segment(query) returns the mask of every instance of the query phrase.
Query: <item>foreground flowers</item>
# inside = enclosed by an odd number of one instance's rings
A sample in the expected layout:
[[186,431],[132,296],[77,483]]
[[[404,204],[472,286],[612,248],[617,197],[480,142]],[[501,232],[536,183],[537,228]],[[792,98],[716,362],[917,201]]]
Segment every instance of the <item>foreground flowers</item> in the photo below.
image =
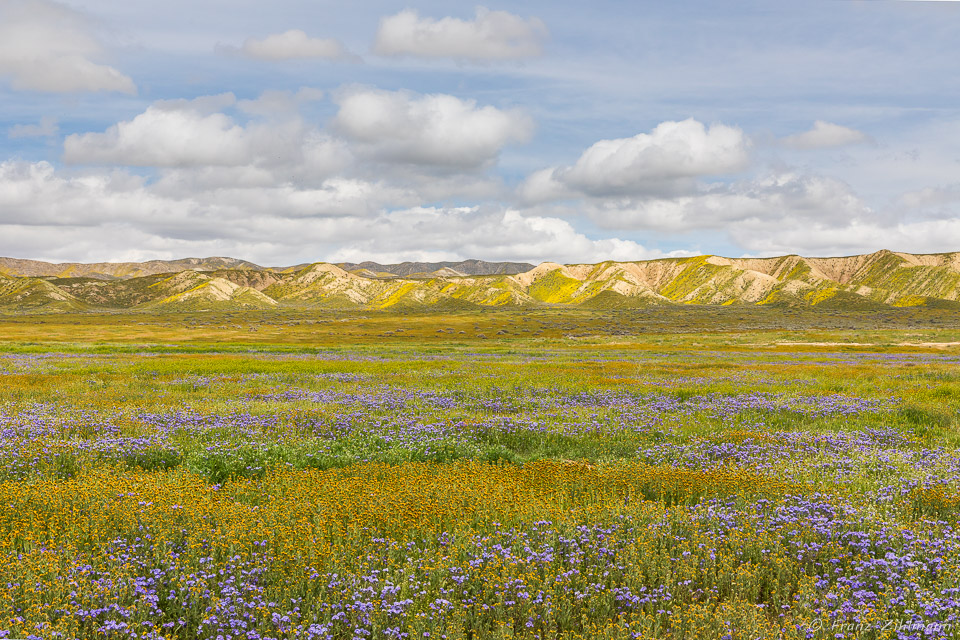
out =
[[481,637],[500,634],[517,637],[686,637],[723,636],[816,637],[825,629],[868,628],[880,636],[891,619],[942,625],[932,637],[947,637],[960,612],[960,530],[945,522],[882,519],[876,512],[833,495],[794,495],[794,487],[737,470],[704,472],[626,463],[595,467],[563,462],[543,462],[519,467],[475,463],[386,465],[370,464],[329,471],[274,471],[257,480],[231,481],[217,487],[185,472],[88,472],[67,481],[0,484],[3,530],[0,611],[13,637],[226,638]]
[[[558,364],[541,357],[535,386],[526,368],[530,357],[387,360],[339,355],[337,359],[258,355],[224,363],[217,355],[159,364],[140,355],[109,358],[8,357],[0,414],[0,638],[276,639],[311,638],[950,638],[960,636],[960,457],[945,434],[932,433],[941,404],[909,405],[929,383],[914,370],[955,366],[944,358],[856,357],[809,362],[806,356],[772,364],[732,355],[697,355],[697,365],[720,361],[716,374],[610,383],[585,375],[637,366],[601,355]],[[840,388],[832,366],[881,372],[891,389]],[[282,371],[192,375],[191,368]],[[655,362],[666,371],[692,364],[684,355]],[[474,382],[430,376],[430,367]],[[101,387],[90,384],[91,369],[110,381]],[[805,379],[793,374],[800,365],[815,372]],[[888,369],[914,376],[897,379]]]

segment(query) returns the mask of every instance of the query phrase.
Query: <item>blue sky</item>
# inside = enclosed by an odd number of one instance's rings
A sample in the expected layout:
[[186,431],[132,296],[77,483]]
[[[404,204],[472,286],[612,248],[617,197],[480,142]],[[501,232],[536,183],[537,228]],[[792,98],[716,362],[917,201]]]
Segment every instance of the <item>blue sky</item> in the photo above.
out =
[[229,255],[271,265],[320,260],[439,260],[469,258],[563,262],[648,259],[669,255],[844,255],[886,248],[919,253],[960,249],[960,1],[908,1],[593,3],[525,2],[483,6],[445,2],[334,2],[217,0],[162,2],[0,0],[0,255],[62,261],[96,261]]

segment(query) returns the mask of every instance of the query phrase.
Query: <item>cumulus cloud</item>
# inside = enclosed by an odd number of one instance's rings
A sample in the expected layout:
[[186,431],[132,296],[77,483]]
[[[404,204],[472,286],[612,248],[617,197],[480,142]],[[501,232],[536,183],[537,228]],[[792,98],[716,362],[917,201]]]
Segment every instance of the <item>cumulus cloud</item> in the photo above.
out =
[[745,169],[748,163],[750,142],[740,129],[720,124],[708,127],[692,118],[680,122],[670,121],[661,123],[648,134],[642,133],[630,138],[599,141],[588,148],[572,166],[563,166],[534,173],[520,188],[520,194],[527,201],[534,202],[565,198],[577,192],[593,196],[612,196],[630,194],[688,191],[694,185],[692,178],[734,173]]
[[446,94],[419,95],[404,91],[388,91],[369,89],[353,89],[342,92],[335,99],[340,108],[333,122],[334,129],[358,144],[358,149],[369,158],[383,162],[461,168],[476,168],[491,163],[506,144],[527,141],[533,133],[533,121],[521,111],[514,109],[503,110],[492,106],[479,106],[472,100],[462,100]]
[[13,138],[48,137],[52,137],[56,136],[59,130],[57,119],[49,116],[45,116],[40,119],[39,124],[21,124],[15,125],[8,130],[8,137]]
[[395,15],[382,18],[376,36],[373,50],[380,55],[407,55],[428,58],[452,58],[460,60],[504,60],[524,58],[541,55],[542,45],[548,34],[547,28],[540,19],[533,17],[525,19],[505,11],[492,11],[478,6],[474,19],[466,20],[450,17],[438,19],[420,16],[415,10],[407,9]]
[[136,87],[130,78],[114,68],[96,61],[103,55],[103,47],[94,36],[90,25],[81,14],[61,4],[44,0],[7,0],[0,4],[0,75],[9,77],[13,89],[52,92],[108,91],[135,94]]
[[[528,206],[527,215],[540,215],[545,203],[561,203],[550,209],[556,216],[585,216],[598,227],[616,232],[650,232],[668,234],[694,234],[706,231],[724,235],[727,241],[748,251],[764,253],[777,246],[786,252],[818,251],[818,244],[835,248],[841,243],[826,244],[830,229],[839,234],[896,227],[911,222],[899,219],[896,211],[871,209],[845,182],[828,176],[814,175],[783,169],[765,175],[742,177],[732,181],[707,180],[710,176],[731,175],[747,169],[750,161],[750,140],[737,128],[717,124],[707,127],[694,120],[661,123],[649,133],[625,139],[600,141],[588,148],[573,165],[550,168],[531,173],[520,187],[517,194]],[[865,231],[860,240],[850,240],[850,247],[871,248],[867,240],[875,231]],[[928,199],[946,199],[946,194],[923,194]]]
[[130,121],[118,123],[102,133],[71,134],[64,142],[64,161],[72,163],[167,167],[198,165],[235,165],[249,162],[250,149],[246,131],[221,112],[205,115],[194,111],[151,107]]
[[348,57],[349,53],[338,40],[330,38],[312,38],[303,31],[298,29],[293,29],[282,33],[272,34],[262,39],[250,38],[245,40],[239,51],[249,57],[263,60],[278,61],[296,59],[308,59],[312,58],[333,59]]
[[[237,184],[264,185],[293,180],[311,182],[328,178],[351,162],[351,154],[344,144],[303,121],[291,105],[318,97],[314,90],[303,90],[297,93],[270,92],[253,100],[239,101],[231,94],[204,96],[191,100],[158,101],[129,121],[120,122],[104,131],[69,135],[64,142],[64,161],[71,164],[155,167],[173,170],[191,170],[185,174],[167,174],[199,185],[205,181],[210,187]],[[241,123],[220,110],[236,105],[241,111],[272,116]],[[293,110],[285,111],[277,106],[285,102]]]
[[803,150],[829,148],[865,143],[870,141],[870,137],[861,131],[820,120],[817,120],[810,130],[783,138],[783,144],[789,147]]
[[421,194],[427,204],[452,198],[485,198],[502,195],[502,181],[483,170],[492,166],[504,145],[529,139],[533,126],[531,119],[520,111],[484,106],[447,95],[426,95],[352,88],[335,95],[339,110],[327,129],[307,121],[299,114],[303,104],[323,98],[323,92],[308,87],[297,91],[268,91],[253,99],[239,100],[231,93],[189,99],[156,101],[141,113],[101,131],[71,134],[64,141],[63,161],[70,164],[161,168],[160,183],[191,183],[197,187],[218,188],[234,185],[263,186],[288,182],[314,186],[337,175],[375,182],[387,180]]
[[[885,206],[872,206],[845,181],[826,175],[817,175],[780,166],[765,175],[750,167],[750,140],[738,129],[718,124],[708,128],[695,121],[663,123],[649,133],[625,139],[600,141],[586,150],[574,164],[533,171],[516,191],[525,215],[541,215],[545,210],[555,217],[574,220],[585,217],[597,227],[613,232],[668,234],[674,238],[709,233],[752,254],[803,253],[807,255],[842,254],[872,251],[881,246],[893,246],[908,251],[924,252],[954,250],[960,241],[959,192],[955,184],[905,192]],[[870,140],[863,134],[820,123],[804,143],[810,147]]]

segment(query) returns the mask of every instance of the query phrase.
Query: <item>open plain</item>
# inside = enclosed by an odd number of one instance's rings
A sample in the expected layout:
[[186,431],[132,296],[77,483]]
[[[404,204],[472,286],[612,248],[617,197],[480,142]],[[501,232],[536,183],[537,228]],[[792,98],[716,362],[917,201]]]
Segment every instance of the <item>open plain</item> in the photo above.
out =
[[4,316],[0,327],[0,638],[952,638],[960,608],[960,436],[960,320],[948,310],[920,307],[864,311],[683,306],[633,310],[537,309],[445,313],[257,311],[222,313]]

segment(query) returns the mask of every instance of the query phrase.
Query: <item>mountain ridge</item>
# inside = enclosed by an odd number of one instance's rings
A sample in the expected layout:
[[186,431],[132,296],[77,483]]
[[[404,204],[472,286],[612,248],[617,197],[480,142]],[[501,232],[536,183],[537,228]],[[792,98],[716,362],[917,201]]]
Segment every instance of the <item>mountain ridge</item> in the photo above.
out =
[[[536,266],[523,263],[471,261],[382,265],[374,262],[333,264],[324,262],[272,268],[233,258],[198,258],[140,263],[55,264],[0,258],[0,312],[149,311],[300,308],[335,309],[471,308],[545,305],[620,308],[670,304],[816,306],[828,308],[871,308],[934,305],[960,308],[960,253],[914,254],[884,250],[873,253],[829,258],[789,255],[767,258],[731,258],[709,255],[639,261],[562,264],[547,261]],[[478,271],[497,269],[497,273],[465,273],[459,269]]]
[[[227,269],[286,272],[295,271],[317,263],[308,263],[279,267],[264,267],[248,261],[227,257],[187,258],[170,260],[153,260],[141,262],[55,263],[20,258],[0,257],[0,275],[62,278],[73,277],[89,277],[106,280],[123,279],[176,272],[181,270],[212,271]],[[368,270],[371,274],[382,277],[401,276],[428,277],[443,269],[455,271],[459,275],[492,275],[520,273],[533,268],[533,264],[517,262],[490,262],[472,259],[455,262],[406,262],[394,264],[384,264],[368,261],[360,263],[335,263],[348,271]]]
[[0,257],[0,275],[14,276],[51,277],[92,277],[100,279],[122,279],[190,269],[211,270],[226,268],[254,268],[259,270],[264,268],[247,261],[224,257],[196,258],[188,258],[173,260],[154,260],[142,262],[52,263],[35,260]]

